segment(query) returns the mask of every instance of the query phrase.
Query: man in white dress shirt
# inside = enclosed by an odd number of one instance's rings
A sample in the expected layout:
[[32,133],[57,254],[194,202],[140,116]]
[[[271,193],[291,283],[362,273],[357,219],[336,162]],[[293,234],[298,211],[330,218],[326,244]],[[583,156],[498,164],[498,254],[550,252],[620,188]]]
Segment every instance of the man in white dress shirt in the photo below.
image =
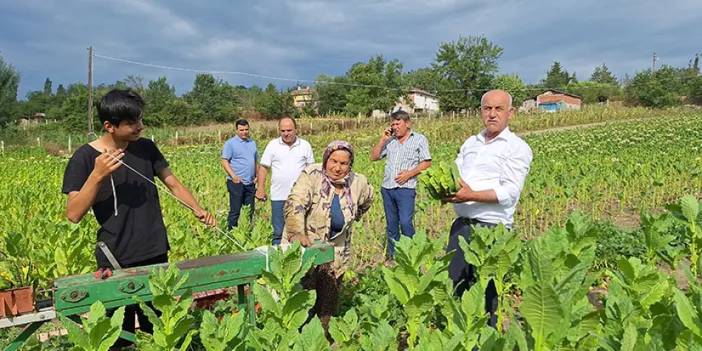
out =
[[[458,235],[462,236],[469,242],[473,226],[493,227],[502,224],[509,228],[513,226],[513,217],[532,159],[532,152],[527,143],[509,130],[508,124],[513,115],[512,98],[505,90],[492,90],[485,93],[481,100],[481,115],[485,128],[479,134],[469,137],[461,147],[456,161],[462,180],[462,186],[457,193],[445,201],[454,203],[454,209],[458,217],[452,224],[447,251],[458,251],[449,265],[449,274],[453,281],[456,295],[461,296],[475,281],[473,267],[465,262],[463,253],[458,243]],[[492,281],[486,289],[486,309],[494,315],[497,307],[497,295]],[[495,321],[492,317],[490,322],[494,327]]]
[[314,162],[313,152],[310,143],[296,135],[296,121],[290,117],[282,117],[278,123],[280,137],[272,140],[268,143],[261,158],[257,178],[258,183],[257,187],[256,198],[262,201],[266,201],[265,183],[268,171],[272,169],[270,197],[271,201],[273,231],[272,244],[277,246],[281,241],[284,225],[284,217],[283,208],[292,187],[303,169]]

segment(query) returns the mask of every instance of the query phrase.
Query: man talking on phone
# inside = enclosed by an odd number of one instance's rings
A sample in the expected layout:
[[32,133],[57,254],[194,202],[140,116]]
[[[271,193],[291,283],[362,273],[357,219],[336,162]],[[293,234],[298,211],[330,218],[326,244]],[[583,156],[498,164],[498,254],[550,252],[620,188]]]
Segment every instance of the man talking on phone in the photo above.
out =
[[427,138],[422,134],[412,131],[410,117],[406,111],[400,110],[392,113],[390,126],[384,130],[377,145],[371,150],[371,161],[387,158],[381,190],[386,220],[387,247],[386,256],[386,265],[393,263],[395,242],[400,239],[400,230],[404,236],[412,237],[415,232],[413,221],[416,194],[417,176],[431,166],[431,157]]

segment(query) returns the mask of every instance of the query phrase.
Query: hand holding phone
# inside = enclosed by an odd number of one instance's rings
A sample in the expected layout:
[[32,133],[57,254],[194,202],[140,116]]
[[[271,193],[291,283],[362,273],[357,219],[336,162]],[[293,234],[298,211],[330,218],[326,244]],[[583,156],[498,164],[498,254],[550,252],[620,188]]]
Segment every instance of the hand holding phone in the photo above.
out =
[[394,129],[390,127],[388,127],[384,130],[383,134],[383,138],[387,139],[394,135]]

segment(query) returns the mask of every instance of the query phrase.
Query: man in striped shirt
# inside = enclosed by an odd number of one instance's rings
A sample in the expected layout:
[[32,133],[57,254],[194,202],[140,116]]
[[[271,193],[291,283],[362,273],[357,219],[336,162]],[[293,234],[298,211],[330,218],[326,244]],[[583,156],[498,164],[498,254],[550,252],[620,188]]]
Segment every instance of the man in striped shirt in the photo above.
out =
[[410,117],[407,112],[399,110],[391,114],[392,121],[390,127],[385,129],[377,145],[371,151],[371,161],[387,158],[381,190],[387,227],[386,232],[388,239],[386,257],[390,263],[394,255],[395,241],[400,240],[400,228],[404,236],[412,237],[415,232],[413,224],[417,181],[416,177],[423,171],[431,166],[431,158],[427,138],[422,134],[412,131]]

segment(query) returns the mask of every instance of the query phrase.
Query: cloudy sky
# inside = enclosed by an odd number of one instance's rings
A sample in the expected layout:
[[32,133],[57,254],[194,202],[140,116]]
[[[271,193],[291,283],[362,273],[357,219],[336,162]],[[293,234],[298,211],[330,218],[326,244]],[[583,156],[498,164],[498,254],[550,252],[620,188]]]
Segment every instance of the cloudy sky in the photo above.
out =
[[505,50],[499,61],[501,73],[517,73],[528,83],[538,82],[555,59],[569,71],[575,71],[579,79],[588,78],[594,67],[605,62],[618,77],[650,68],[654,50],[659,58],[658,65],[686,66],[693,54],[702,52],[702,0],[589,0],[534,1],[520,0],[488,1],[415,0],[309,1],[161,0],[108,0],[104,1],[0,0],[0,55],[21,73],[19,97],[23,98],[28,91],[41,89],[45,78],[51,78],[55,86],[87,80],[87,46],[95,49],[94,78],[96,84],[111,83],[128,75],[139,75],[147,81],[165,75],[180,95],[190,89],[195,72],[143,66],[112,60],[108,57],[177,68],[248,73],[285,79],[274,80],[241,74],[221,73],[215,75],[233,84],[262,85],[272,82],[280,87],[295,85],[295,80],[312,80],[320,73],[341,75],[354,63],[380,53],[387,59],[398,58],[407,70],[430,66],[441,42],[455,41],[459,36],[482,35]]

